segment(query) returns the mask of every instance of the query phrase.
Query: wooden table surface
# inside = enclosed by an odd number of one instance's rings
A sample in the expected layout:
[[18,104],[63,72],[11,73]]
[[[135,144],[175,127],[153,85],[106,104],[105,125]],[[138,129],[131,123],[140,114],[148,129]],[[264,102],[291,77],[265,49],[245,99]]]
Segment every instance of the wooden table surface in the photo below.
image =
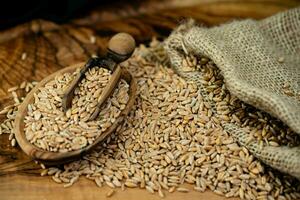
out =
[[[175,27],[185,18],[191,17],[208,26],[217,25],[235,19],[251,18],[256,19],[261,19],[281,11],[300,5],[300,1],[292,0],[251,0],[246,1],[240,0],[229,0],[225,1],[215,0],[188,0],[184,1],[178,0],[154,0],[150,1],[139,1],[135,3],[120,3],[95,9],[79,19],[75,19],[67,24],[59,25],[45,20],[35,20],[1,32],[0,34],[0,109],[14,100],[6,93],[7,89],[20,83],[25,80],[39,80],[65,66],[84,61],[93,54],[102,54],[109,37],[117,32],[124,31],[132,34],[139,43],[146,43],[154,36],[161,38],[168,36],[171,30]],[[14,199],[57,199],[105,199],[107,187],[97,188],[94,183],[83,178],[71,188],[65,188],[55,183],[48,177],[39,177],[40,167],[31,160],[18,148],[10,147],[7,134],[2,134],[0,138],[0,200]],[[161,199],[156,195],[152,195],[144,190],[136,189],[127,189],[125,192],[119,191],[110,199],[126,199],[130,200],[145,199]],[[166,199],[207,199],[216,200],[225,198],[208,191],[203,193],[196,192],[167,194]],[[90,40],[91,35],[96,36],[96,43],[92,44]],[[25,52],[27,56],[26,60],[21,60],[21,56]],[[5,118],[0,115],[0,122]]]

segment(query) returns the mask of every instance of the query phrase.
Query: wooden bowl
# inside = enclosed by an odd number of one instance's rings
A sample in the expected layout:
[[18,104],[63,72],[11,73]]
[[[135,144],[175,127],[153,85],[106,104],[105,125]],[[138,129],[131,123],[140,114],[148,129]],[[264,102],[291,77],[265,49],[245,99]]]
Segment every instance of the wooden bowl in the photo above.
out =
[[15,136],[18,143],[22,150],[29,156],[36,160],[49,165],[54,165],[61,164],[72,161],[80,157],[88,152],[94,148],[98,144],[105,139],[105,137],[112,133],[128,114],[132,106],[133,106],[136,94],[136,81],[128,71],[122,68],[122,73],[121,78],[125,80],[129,85],[129,98],[128,102],[125,107],[121,112],[119,116],[113,124],[106,130],[91,144],[81,149],[73,151],[61,153],[62,152],[52,152],[43,150],[32,144],[27,140],[25,134],[24,130],[25,126],[24,119],[27,114],[27,105],[34,102],[34,93],[36,93],[40,87],[43,87],[46,83],[55,78],[57,75],[69,72],[69,73],[73,73],[78,67],[82,67],[85,63],[80,63],[62,69],[48,76],[36,85],[25,98],[20,107],[16,116],[15,123]]

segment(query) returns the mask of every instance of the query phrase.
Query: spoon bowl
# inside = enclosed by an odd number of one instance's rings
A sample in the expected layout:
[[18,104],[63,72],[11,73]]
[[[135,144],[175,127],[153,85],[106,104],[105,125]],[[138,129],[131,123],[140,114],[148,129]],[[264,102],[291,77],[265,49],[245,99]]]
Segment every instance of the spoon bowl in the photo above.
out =
[[27,115],[28,109],[28,104],[34,103],[34,93],[35,93],[48,82],[54,79],[58,75],[66,73],[71,73],[75,72],[77,68],[81,67],[86,63],[80,63],[62,69],[50,75],[45,78],[34,87],[26,97],[20,106],[15,120],[15,136],[18,143],[22,150],[29,156],[35,160],[39,161],[48,165],[54,165],[61,164],[75,160],[79,158],[91,150],[96,146],[115,130],[128,114],[134,103],[135,98],[136,94],[136,82],[134,78],[125,68],[121,68],[121,78],[126,81],[129,85],[129,99],[125,107],[121,112],[119,116],[112,125],[97,137],[93,143],[81,149],[67,152],[54,152],[43,150],[32,144],[26,139],[25,130],[24,132],[25,125],[24,120]]

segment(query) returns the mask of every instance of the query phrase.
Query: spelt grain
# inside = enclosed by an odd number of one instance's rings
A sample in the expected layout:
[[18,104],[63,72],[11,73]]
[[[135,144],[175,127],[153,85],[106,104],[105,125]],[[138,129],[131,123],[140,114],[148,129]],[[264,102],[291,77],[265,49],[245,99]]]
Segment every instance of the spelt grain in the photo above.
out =
[[112,189],[108,191],[106,195],[106,197],[110,197],[114,195],[113,194],[115,193],[115,190],[112,190]]

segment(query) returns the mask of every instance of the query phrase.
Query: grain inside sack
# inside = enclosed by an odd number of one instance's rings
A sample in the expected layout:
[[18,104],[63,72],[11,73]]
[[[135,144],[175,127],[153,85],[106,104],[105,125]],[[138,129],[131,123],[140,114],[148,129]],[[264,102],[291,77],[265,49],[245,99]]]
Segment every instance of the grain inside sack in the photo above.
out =
[[[116,192],[115,188],[143,188],[152,193],[156,193],[162,198],[169,192],[189,192],[184,183],[192,184],[194,190],[201,192],[208,190],[227,197],[239,197],[243,199],[295,199],[300,198],[299,181],[287,175],[282,174],[266,166],[249,153],[247,149],[238,145],[232,136],[222,128],[221,123],[225,121],[233,121],[244,125],[245,129],[249,129],[249,134],[271,145],[278,145],[277,135],[271,137],[272,128],[280,131],[284,129],[275,119],[274,123],[271,117],[240,101],[235,97],[230,95],[223,82],[222,77],[214,63],[207,58],[188,55],[184,60],[182,66],[202,72],[204,79],[200,81],[208,85],[210,98],[218,103],[216,115],[210,106],[204,99],[195,83],[179,77],[170,67],[166,53],[159,42],[153,41],[149,47],[142,46],[137,49],[134,56],[124,64],[136,79],[138,84],[136,101],[131,111],[122,125],[100,145],[96,149],[79,160],[66,164],[62,168],[54,167],[42,169],[41,176],[50,175],[55,182],[60,183],[65,187],[70,187],[82,176],[94,181],[99,188],[105,185],[113,189],[106,194],[109,198]],[[1,113],[7,113],[8,118],[1,124],[2,132],[11,134],[10,140],[14,140],[12,131],[14,118],[19,103],[6,108]],[[294,145],[298,144],[292,134],[281,135],[285,144]],[[257,125],[256,132],[247,126]],[[271,123],[267,128],[262,124]],[[15,97],[21,101],[21,97]]]

